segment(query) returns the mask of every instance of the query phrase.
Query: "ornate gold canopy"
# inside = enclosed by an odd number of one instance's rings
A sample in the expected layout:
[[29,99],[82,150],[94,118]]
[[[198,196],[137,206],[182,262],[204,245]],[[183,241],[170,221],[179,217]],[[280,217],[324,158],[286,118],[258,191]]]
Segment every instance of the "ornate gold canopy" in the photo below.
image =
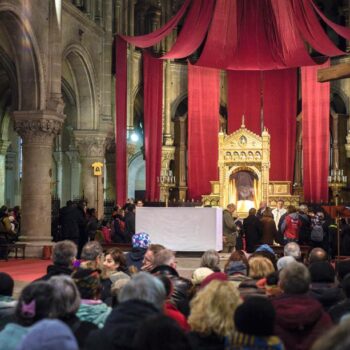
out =
[[279,198],[284,199],[286,205],[292,204],[297,205],[299,201],[299,196],[291,196],[290,192],[291,186],[290,182],[282,181],[269,182],[270,156],[270,135],[265,127],[260,137],[245,127],[243,116],[241,128],[229,135],[227,135],[222,132],[219,133],[218,165],[219,169],[219,181],[211,181],[212,190],[211,194],[202,196],[203,205],[207,205],[225,207],[230,203],[236,203],[238,214],[242,216],[246,216],[249,209],[252,207],[258,208],[260,202],[265,201],[274,207]]

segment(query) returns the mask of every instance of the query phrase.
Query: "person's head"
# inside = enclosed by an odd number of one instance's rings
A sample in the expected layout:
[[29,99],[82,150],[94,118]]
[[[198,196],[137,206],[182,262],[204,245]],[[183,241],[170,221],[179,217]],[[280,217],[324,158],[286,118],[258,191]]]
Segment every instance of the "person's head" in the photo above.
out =
[[30,331],[25,335],[17,349],[20,350],[35,350],[39,349],[44,350],[78,350],[79,348],[77,341],[71,329],[64,323],[58,320],[52,320],[46,319],[40,321],[30,329]]
[[342,279],[341,286],[343,291],[347,299],[348,298],[349,300],[350,296],[350,274],[347,274],[343,280]]
[[259,207],[259,209],[265,209],[267,206],[267,202],[265,201],[261,201]]
[[7,216],[8,214],[8,207],[4,205],[0,207],[0,217]]
[[254,279],[258,279],[263,278],[267,276],[271,273],[275,271],[275,269],[271,261],[267,258],[260,256],[255,256],[249,259],[248,260],[248,276]]
[[135,233],[132,237],[132,247],[136,249],[146,249],[150,246],[151,242],[149,234],[145,232],[137,232],[139,233]]
[[87,243],[83,247],[81,255],[82,260],[95,262],[99,259],[103,252],[103,249],[101,245],[98,241],[91,241]]
[[214,271],[220,271],[220,256],[218,252],[212,249],[205,251],[201,258],[200,267],[206,267]]
[[310,265],[314,263],[314,262],[323,261],[327,261],[328,257],[326,252],[324,249],[317,247],[318,248],[313,248],[310,252],[308,258],[308,262]]
[[295,242],[288,242],[284,247],[284,256],[290,256],[294,258],[299,261],[301,258],[301,250],[299,245]]
[[231,213],[235,212],[236,208],[236,205],[232,203],[231,203],[227,205],[227,210]]
[[21,293],[16,307],[15,314],[16,319],[19,324],[26,327],[32,325],[38,321],[45,318],[56,318],[56,300],[53,286],[46,282],[42,281],[38,281],[32,283],[28,285],[23,289]]
[[320,282],[321,283],[334,283],[335,279],[335,271],[332,265],[327,261],[319,261],[313,263],[309,266],[309,270],[311,278],[311,282],[316,283]]
[[253,208],[249,209],[249,213],[248,211],[249,216],[255,216],[257,211],[255,208]]
[[205,278],[213,273],[213,270],[207,267],[200,267],[193,271],[191,281],[194,286],[196,286],[200,285]]
[[133,213],[135,212],[135,208],[136,208],[135,204],[128,204],[125,209],[126,212],[129,213]]
[[68,267],[72,267],[76,257],[77,253],[77,246],[73,242],[68,240],[64,240],[56,243],[53,249],[52,258],[54,264],[57,265]]
[[299,212],[304,213],[302,214],[307,214],[308,212],[308,206],[304,204],[301,204],[299,207]]
[[123,271],[127,270],[126,258],[125,257],[124,253],[118,248],[115,248],[108,250],[105,256],[103,264],[104,269],[108,271]]
[[165,315],[156,315],[148,318],[139,327],[134,339],[133,345],[135,350],[190,350],[192,349],[187,336],[180,328],[176,321]]
[[74,315],[78,311],[80,304],[81,300],[78,288],[70,276],[62,275],[57,275],[59,276],[54,276],[49,279],[49,284],[53,286],[55,294],[56,301],[56,305],[57,317],[61,319],[68,318]]
[[73,205],[73,201],[72,200],[68,200],[66,203],[67,208],[68,207],[71,207]]
[[134,275],[131,279],[122,289],[119,293],[118,297],[118,301],[121,303],[131,300],[139,300],[147,302],[151,304],[158,309],[161,310],[163,306],[164,302],[166,298],[166,294],[164,286],[162,282],[157,278],[145,272],[141,272]]
[[278,271],[282,270],[284,268],[289,264],[292,262],[296,261],[294,257],[290,256],[284,256],[280,258],[279,258],[277,262],[277,267]]
[[274,335],[275,312],[274,308],[270,300],[266,298],[259,296],[253,296],[248,298],[240,305],[237,308],[234,315],[234,319],[236,330],[241,333],[261,337],[268,337]]
[[137,200],[136,205],[136,207],[143,207],[144,205],[142,200]]
[[14,285],[14,281],[12,277],[8,274],[4,272],[0,272],[0,295],[3,296],[12,296],[13,294]]
[[153,265],[156,267],[162,265],[166,265],[170,266],[175,269],[176,269],[176,262],[175,253],[172,251],[168,249],[161,249],[154,257],[154,261]]
[[159,252],[166,248],[162,245],[158,244],[150,244],[144,256],[142,268],[140,268],[144,271],[151,271],[154,267],[154,256]]
[[190,325],[192,331],[207,335],[214,334],[221,336],[231,336],[234,330],[233,315],[240,301],[239,293],[237,289],[231,282],[225,281],[213,281],[204,288],[200,290],[192,300],[190,304],[191,310],[188,322]]
[[263,217],[266,217],[273,218],[273,214],[271,210],[267,208],[263,213]]
[[282,209],[284,205],[284,201],[281,199],[280,198],[277,202],[277,209]]
[[84,268],[80,268],[72,273],[72,278],[76,285],[79,291],[81,299],[98,300],[100,297],[102,287],[100,275],[100,271]]
[[297,211],[295,207],[296,206],[290,205],[287,207],[287,213],[289,214],[296,213]]
[[301,263],[293,262],[281,270],[279,278],[279,285],[283,292],[289,294],[303,294],[308,292],[310,283],[310,274],[306,266]]

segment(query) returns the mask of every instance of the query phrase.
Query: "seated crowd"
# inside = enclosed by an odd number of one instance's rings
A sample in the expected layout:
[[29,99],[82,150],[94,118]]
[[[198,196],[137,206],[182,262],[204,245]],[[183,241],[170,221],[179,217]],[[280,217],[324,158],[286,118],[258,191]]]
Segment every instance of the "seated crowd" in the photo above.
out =
[[350,324],[350,262],[346,260],[338,262],[335,268],[329,261],[327,252],[319,247],[314,248],[306,259],[302,258],[299,245],[293,241],[284,246],[284,255],[278,259],[270,245],[262,245],[251,253],[235,249],[221,268],[219,253],[211,249],[204,253],[190,280],[181,276],[178,271],[175,253],[159,244],[152,244],[147,233],[142,232],[132,235],[133,250],[125,254],[118,247],[104,252],[99,242],[93,241],[86,243],[81,252],[81,258],[77,260],[78,247],[74,242],[67,240],[56,243],[53,249],[52,264],[48,267],[46,275],[24,287],[17,301],[12,297],[14,281],[7,273],[0,273],[0,346],[1,350],[28,349],[58,349],[63,350],[92,349],[155,349],[228,349],[280,349],[295,350],[346,349],[350,339],[346,329]]

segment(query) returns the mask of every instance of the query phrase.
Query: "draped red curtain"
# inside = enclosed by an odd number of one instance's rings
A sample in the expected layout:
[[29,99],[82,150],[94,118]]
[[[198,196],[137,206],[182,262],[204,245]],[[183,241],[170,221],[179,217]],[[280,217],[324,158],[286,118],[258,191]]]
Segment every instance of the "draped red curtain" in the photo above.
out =
[[146,198],[151,201],[159,201],[159,187],[156,178],[160,176],[162,147],[162,97],[163,75],[163,62],[153,57],[146,52],[143,53],[144,85],[144,131],[145,149],[146,171]]
[[231,133],[236,130],[241,126],[242,116],[243,114],[245,117],[245,124],[247,128],[258,134],[261,134],[261,125],[260,121],[261,109],[261,90],[262,86],[261,77],[262,72],[256,71],[227,71],[228,93],[228,132]]
[[218,179],[218,143],[219,121],[218,115],[219,109],[220,78],[218,70],[206,68],[198,67],[188,64],[188,197],[192,199],[200,200],[202,194],[207,194],[211,192],[210,181]]
[[264,104],[264,124],[267,128],[271,136],[271,157],[270,180],[293,181],[294,165],[296,138],[297,91],[297,69],[285,69],[287,70],[264,71],[264,94],[263,98]]
[[118,37],[116,39],[116,204],[122,205],[126,202],[127,194],[127,167],[126,144],[127,116],[126,118],[127,76],[127,63],[126,54],[120,54],[126,52],[126,42]]
[[[301,71],[302,83],[302,133],[303,151],[303,173],[304,195],[306,201],[315,202],[324,202],[328,201],[328,186],[327,181],[329,157],[329,143],[330,139],[329,124],[330,102],[330,83],[317,83],[317,71],[320,67],[302,67]],[[329,67],[329,61],[328,61],[321,67]]]

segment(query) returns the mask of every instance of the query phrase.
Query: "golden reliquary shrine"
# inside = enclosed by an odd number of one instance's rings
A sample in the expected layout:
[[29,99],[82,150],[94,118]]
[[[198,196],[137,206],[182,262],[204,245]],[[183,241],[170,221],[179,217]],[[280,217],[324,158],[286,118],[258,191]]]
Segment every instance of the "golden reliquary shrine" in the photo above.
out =
[[270,207],[275,207],[278,200],[280,199],[284,200],[286,206],[290,205],[299,206],[299,196],[291,194],[291,181],[269,181],[270,159],[270,135],[265,127],[260,136],[247,129],[244,124],[244,116],[241,127],[230,135],[220,132],[218,149],[219,153],[218,157],[219,177],[219,181],[211,181],[211,194],[202,196],[203,205],[207,205],[225,207],[230,203],[235,203],[237,206],[237,212],[240,217],[246,217],[250,208],[259,208],[260,202],[266,201]]

